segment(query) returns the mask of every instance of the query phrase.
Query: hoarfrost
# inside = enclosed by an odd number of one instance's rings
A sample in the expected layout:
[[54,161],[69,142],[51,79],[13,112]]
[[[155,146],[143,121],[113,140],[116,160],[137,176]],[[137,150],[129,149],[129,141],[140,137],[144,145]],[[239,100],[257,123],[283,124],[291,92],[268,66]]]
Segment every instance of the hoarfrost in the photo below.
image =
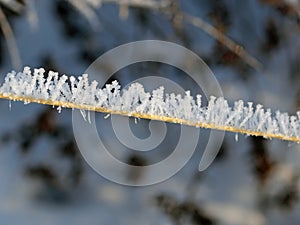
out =
[[[51,100],[55,102],[64,102],[83,105],[89,107],[100,107],[105,108],[109,111],[120,111],[127,112],[130,116],[133,112],[160,116],[169,117],[187,120],[192,123],[202,123],[211,124],[217,126],[229,126],[238,129],[246,130],[290,137],[300,138],[300,112],[291,116],[286,113],[278,112],[272,113],[270,109],[265,110],[261,104],[254,106],[252,102],[245,103],[241,100],[234,102],[233,107],[229,106],[227,101],[222,97],[218,97],[211,96],[207,106],[202,105],[202,95],[191,96],[190,91],[186,91],[184,96],[173,94],[175,93],[165,93],[164,87],[160,87],[152,91],[151,93],[145,92],[144,87],[138,83],[133,83],[126,89],[121,90],[121,87],[117,81],[107,84],[103,89],[99,88],[97,80],[90,82],[87,73],[77,78],[73,77],[61,76],[57,73],[52,71],[49,72],[47,78],[44,78],[45,69],[34,69],[33,74],[29,67],[25,67],[23,72],[16,73],[15,71],[9,72],[0,88],[0,94],[4,96],[11,96],[26,97],[38,99]],[[84,110],[80,110],[84,119],[90,122],[90,115]],[[58,111],[61,112],[61,107],[58,107]]]

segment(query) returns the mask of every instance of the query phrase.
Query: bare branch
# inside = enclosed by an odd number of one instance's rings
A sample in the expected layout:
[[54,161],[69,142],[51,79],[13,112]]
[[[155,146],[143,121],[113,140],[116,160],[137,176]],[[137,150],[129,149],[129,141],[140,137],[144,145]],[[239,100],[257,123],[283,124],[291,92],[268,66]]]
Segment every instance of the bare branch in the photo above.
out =
[[0,26],[4,36],[7,43],[8,49],[12,62],[14,68],[20,70],[22,65],[20,56],[16,42],[12,29],[1,7],[0,8]]
[[21,13],[24,8],[24,5],[15,0],[0,0],[1,4],[2,4],[10,10],[16,13]]
[[249,65],[257,70],[259,70],[263,69],[263,65],[256,59],[252,56],[240,45],[236,43],[231,39],[223,33],[213,26],[201,19],[201,18],[189,15],[185,13],[182,14],[184,20],[193,25],[201,29],[211,36],[217,40],[241,58]]

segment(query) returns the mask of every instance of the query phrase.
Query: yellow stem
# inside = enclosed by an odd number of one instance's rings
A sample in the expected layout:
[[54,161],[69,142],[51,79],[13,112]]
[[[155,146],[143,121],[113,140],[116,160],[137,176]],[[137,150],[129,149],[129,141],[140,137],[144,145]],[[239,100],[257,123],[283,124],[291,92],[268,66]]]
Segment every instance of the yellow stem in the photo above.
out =
[[150,114],[146,114],[135,112],[121,111],[108,109],[103,107],[98,107],[90,105],[83,104],[79,104],[68,102],[55,101],[42,99],[38,99],[26,96],[22,97],[23,96],[6,95],[0,94],[0,98],[5,99],[16,101],[22,101],[26,103],[35,103],[55,106],[59,106],[65,108],[77,109],[86,110],[105,113],[140,118],[167,122],[179,124],[196,127],[211,129],[240,133],[247,135],[257,136],[261,136],[265,138],[286,140],[289,141],[296,142],[300,143],[300,138],[281,135],[269,133],[255,131],[244,129],[237,128],[230,126],[224,126],[216,125],[208,123],[197,122],[184,119],[175,118],[171,117],[154,115]]

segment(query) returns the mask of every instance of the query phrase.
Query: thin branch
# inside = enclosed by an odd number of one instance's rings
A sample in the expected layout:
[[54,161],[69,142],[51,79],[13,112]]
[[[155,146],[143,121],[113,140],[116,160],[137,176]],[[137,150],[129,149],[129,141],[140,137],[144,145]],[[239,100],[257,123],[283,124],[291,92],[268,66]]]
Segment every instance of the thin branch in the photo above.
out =
[[259,70],[263,69],[263,65],[256,59],[249,54],[242,46],[236,43],[222,32],[210,24],[201,19],[201,18],[197,17],[184,13],[182,13],[183,19],[189,23],[201,29],[211,36],[217,40],[241,58],[249,65],[257,70]]
[[2,4],[10,10],[15,13],[19,14],[23,11],[25,7],[24,8],[24,4],[21,3],[16,0],[0,0],[1,5]]
[[7,43],[8,49],[12,62],[14,68],[20,70],[22,65],[20,56],[16,42],[14,34],[10,25],[0,5],[0,26],[4,36]]

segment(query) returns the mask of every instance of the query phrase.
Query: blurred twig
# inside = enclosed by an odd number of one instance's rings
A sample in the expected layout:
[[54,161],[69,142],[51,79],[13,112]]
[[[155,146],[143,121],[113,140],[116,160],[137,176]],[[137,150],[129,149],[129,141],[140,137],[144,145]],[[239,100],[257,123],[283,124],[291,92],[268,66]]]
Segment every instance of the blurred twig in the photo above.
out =
[[287,16],[291,18],[296,18],[294,19],[299,20],[300,18],[300,2],[297,0],[260,0],[265,4],[267,4],[274,8],[275,10],[279,11],[282,15]]
[[94,6],[96,5],[90,4],[86,1],[78,0],[65,0],[68,2],[77,10],[84,16],[85,16],[88,21],[94,29],[96,29],[100,26],[100,22],[98,18],[97,19],[97,14],[92,10],[96,7]]
[[0,3],[4,5],[6,7],[13,12],[18,14],[22,12],[21,11],[24,9],[24,5],[18,1],[16,0],[0,0]]
[[249,65],[257,70],[262,70],[263,66],[259,61],[252,56],[240,45],[236,43],[230,38],[216,28],[210,24],[201,19],[202,18],[196,17],[182,12],[182,16],[185,21],[201,29],[208,34],[217,40],[241,58]]
[[13,66],[16,70],[20,70],[21,68],[21,60],[20,56],[16,42],[14,34],[10,25],[1,7],[0,8],[0,26],[3,33],[5,39],[7,43],[8,50],[12,61]]
[[35,0],[28,0],[27,3],[27,10],[26,15],[28,20],[30,24],[32,29],[38,29],[39,23],[39,21],[37,13],[35,7]]

